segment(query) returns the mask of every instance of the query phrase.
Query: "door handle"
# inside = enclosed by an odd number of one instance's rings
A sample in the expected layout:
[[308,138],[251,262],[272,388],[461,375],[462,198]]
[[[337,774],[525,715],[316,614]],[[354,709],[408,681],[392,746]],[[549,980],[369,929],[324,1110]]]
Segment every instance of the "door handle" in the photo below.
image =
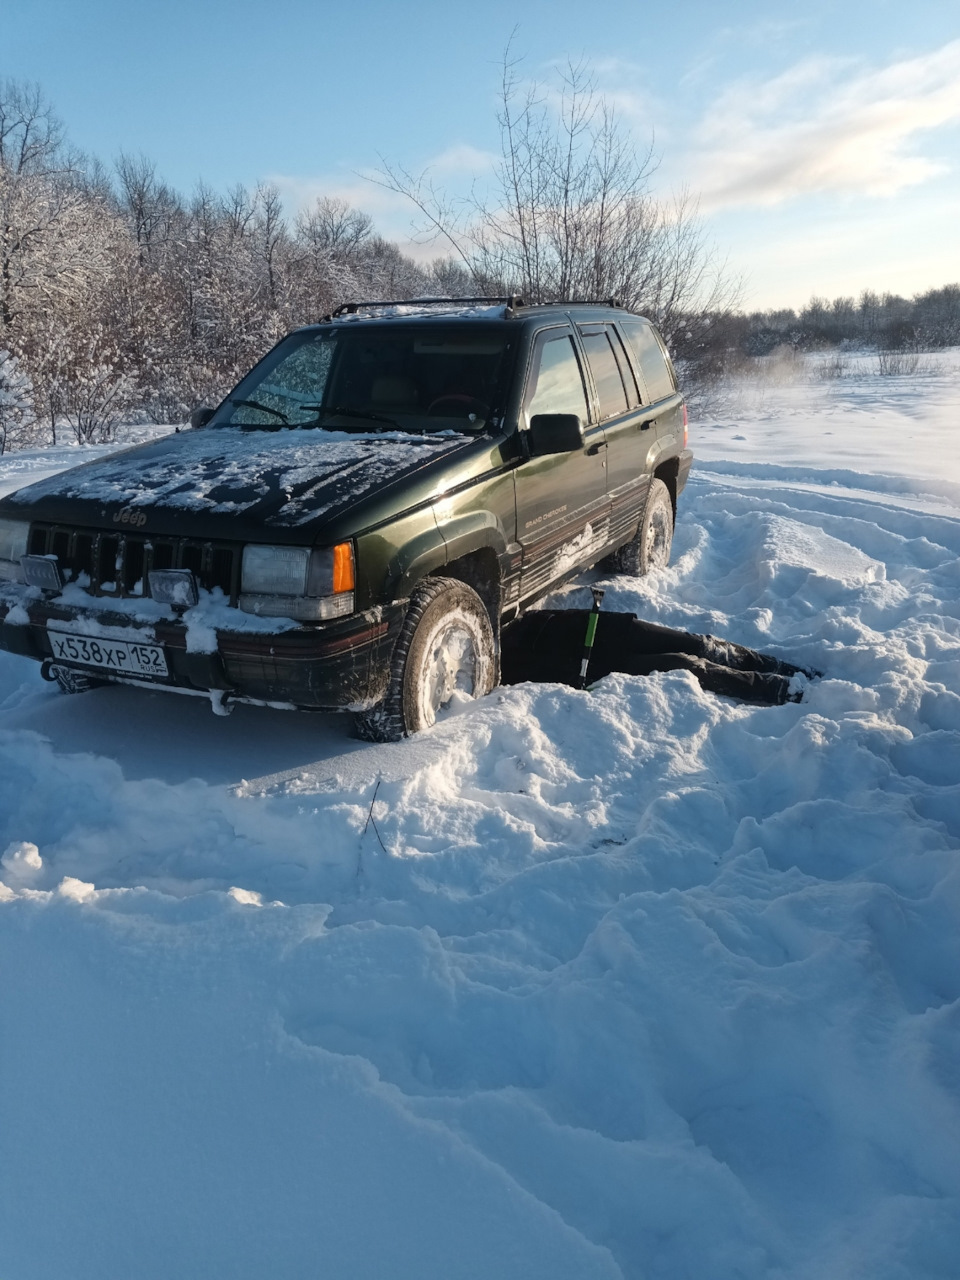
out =
[[592,445],[587,449],[587,456],[595,456],[602,450],[607,449],[608,445],[606,441],[602,441]]

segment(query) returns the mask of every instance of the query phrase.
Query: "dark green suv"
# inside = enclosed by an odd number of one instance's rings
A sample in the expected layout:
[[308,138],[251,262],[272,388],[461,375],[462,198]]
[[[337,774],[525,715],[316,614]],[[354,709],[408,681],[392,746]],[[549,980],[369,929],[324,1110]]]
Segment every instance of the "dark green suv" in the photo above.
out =
[[71,691],[105,680],[207,695],[220,710],[237,700],[306,709],[351,709],[362,735],[387,741],[430,725],[460,695],[483,696],[497,683],[499,630],[560,581],[600,561],[633,575],[668,561],[677,503],[693,458],[686,446],[686,412],[669,358],[652,324],[611,304],[530,305],[508,298],[348,305],[320,323],[292,332],[262,359],[218,408],[195,411],[190,429],[86,464],[13,493],[0,502],[0,647],[41,660],[44,674]]

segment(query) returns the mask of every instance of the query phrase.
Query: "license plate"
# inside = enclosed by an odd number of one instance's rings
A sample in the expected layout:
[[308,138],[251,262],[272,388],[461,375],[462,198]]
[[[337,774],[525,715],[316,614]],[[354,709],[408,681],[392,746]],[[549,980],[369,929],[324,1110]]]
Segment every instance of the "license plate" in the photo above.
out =
[[154,644],[125,641],[79,634],[48,623],[48,633],[54,661],[99,667],[117,673],[153,676],[167,676],[168,668],[162,647]]

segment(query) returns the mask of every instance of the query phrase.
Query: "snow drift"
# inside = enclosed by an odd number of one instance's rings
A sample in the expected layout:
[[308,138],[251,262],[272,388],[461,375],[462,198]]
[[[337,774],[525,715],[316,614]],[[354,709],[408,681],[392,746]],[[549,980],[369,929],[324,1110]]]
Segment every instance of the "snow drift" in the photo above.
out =
[[[877,447],[857,471],[808,456],[779,457],[769,442],[792,427],[775,399],[741,409],[728,426],[703,423],[670,568],[639,583],[607,578],[605,604],[672,626],[714,633],[823,671],[798,706],[748,707],[703,693],[690,675],[609,676],[591,693],[531,684],[499,690],[413,741],[379,748],[351,741],[346,720],[243,707],[219,720],[199,701],[114,687],[66,699],[42,685],[32,663],[0,654],[0,1085],[0,1259],[10,1280],[314,1277],[688,1277],[898,1280],[954,1276],[960,1242],[960,513],[948,489],[959,481],[931,458],[930,480],[882,472],[905,418],[863,378],[858,404]],[[934,407],[958,388],[950,371],[917,386]],[[733,432],[767,441],[752,454],[729,442]],[[576,584],[558,598],[585,607],[590,593]]]

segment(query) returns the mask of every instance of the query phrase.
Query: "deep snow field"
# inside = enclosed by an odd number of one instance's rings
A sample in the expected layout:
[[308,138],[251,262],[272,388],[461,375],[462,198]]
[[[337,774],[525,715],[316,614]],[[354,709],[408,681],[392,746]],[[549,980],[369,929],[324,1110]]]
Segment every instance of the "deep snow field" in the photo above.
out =
[[[866,358],[836,381],[760,379],[729,387],[690,431],[697,461],[681,506],[672,567],[640,582],[607,578],[604,606],[745,643],[822,671],[799,705],[748,707],[703,693],[686,673],[604,679],[591,693],[531,684],[500,690],[405,744],[373,747],[351,739],[348,720],[245,707],[218,719],[205,701],[115,687],[66,698],[41,681],[35,664],[0,653],[0,1277],[4,1280],[779,1280],[919,1280],[960,1275],[960,352],[920,377],[878,378]],[[75,448],[0,457],[0,487],[8,490],[79,459]],[[558,597],[582,606],[593,574]]]

